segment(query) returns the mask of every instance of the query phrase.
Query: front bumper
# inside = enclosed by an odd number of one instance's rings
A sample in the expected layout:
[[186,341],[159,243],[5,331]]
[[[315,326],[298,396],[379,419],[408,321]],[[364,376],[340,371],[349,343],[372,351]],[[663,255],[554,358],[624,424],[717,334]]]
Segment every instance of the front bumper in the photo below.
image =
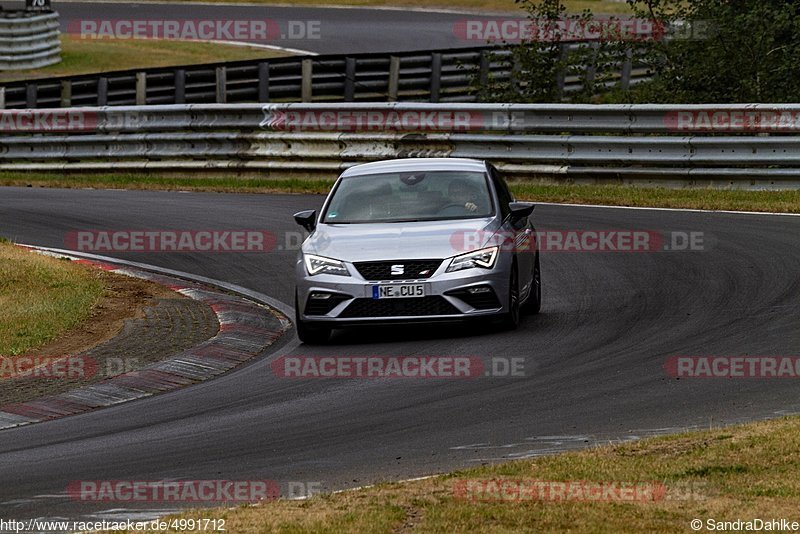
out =
[[[509,271],[506,267],[506,259],[502,253],[493,269],[474,268],[452,273],[445,273],[449,261],[444,261],[430,278],[386,281],[370,281],[365,279],[351,263],[344,262],[352,276],[346,277],[325,274],[309,276],[301,260],[297,262],[296,269],[298,315],[302,321],[324,323],[336,326],[383,323],[415,323],[439,321],[461,321],[473,318],[498,316],[507,312]],[[393,299],[373,299],[373,287],[377,285],[390,285],[402,283],[425,284],[426,297]],[[470,293],[468,289],[483,288],[480,293]],[[326,298],[308,298],[312,296],[331,295]]]

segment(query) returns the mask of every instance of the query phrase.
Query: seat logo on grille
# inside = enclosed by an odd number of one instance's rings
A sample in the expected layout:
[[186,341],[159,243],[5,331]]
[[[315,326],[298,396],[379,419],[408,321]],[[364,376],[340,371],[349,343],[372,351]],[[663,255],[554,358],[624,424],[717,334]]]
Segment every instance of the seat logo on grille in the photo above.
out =
[[391,274],[392,276],[403,275],[404,273],[404,265],[401,264],[391,265]]

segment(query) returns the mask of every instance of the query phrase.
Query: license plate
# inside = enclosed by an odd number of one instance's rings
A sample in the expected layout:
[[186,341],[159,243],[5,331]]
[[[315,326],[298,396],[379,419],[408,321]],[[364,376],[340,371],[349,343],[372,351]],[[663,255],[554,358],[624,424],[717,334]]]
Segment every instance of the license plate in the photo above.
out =
[[417,298],[425,296],[425,284],[394,284],[392,285],[379,285],[373,286],[373,299],[406,298]]

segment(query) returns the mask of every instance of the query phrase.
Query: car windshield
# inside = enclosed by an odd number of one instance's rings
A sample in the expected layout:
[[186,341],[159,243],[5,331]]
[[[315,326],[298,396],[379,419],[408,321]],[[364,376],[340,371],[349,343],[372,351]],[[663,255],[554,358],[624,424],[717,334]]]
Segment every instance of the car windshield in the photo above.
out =
[[329,224],[428,221],[491,217],[494,213],[485,172],[447,171],[420,171],[418,172],[386,173],[346,177],[341,180],[335,191],[322,221]]

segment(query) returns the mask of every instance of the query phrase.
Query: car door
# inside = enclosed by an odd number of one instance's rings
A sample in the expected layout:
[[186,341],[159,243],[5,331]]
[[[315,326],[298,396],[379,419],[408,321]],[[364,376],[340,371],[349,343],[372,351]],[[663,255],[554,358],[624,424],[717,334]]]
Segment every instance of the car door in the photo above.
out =
[[535,256],[535,233],[529,216],[512,224],[509,214],[508,204],[515,200],[503,178],[493,166],[489,165],[490,174],[501,208],[501,212],[504,218],[503,229],[509,236],[513,243],[513,248],[517,260],[520,294],[521,298],[526,298],[532,286],[533,280],[533,271]]

